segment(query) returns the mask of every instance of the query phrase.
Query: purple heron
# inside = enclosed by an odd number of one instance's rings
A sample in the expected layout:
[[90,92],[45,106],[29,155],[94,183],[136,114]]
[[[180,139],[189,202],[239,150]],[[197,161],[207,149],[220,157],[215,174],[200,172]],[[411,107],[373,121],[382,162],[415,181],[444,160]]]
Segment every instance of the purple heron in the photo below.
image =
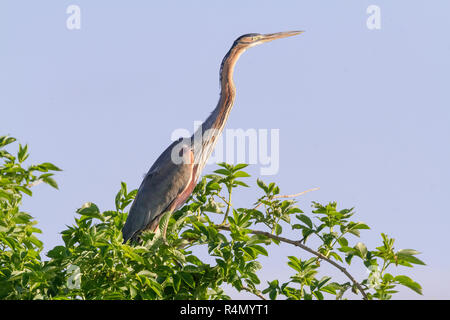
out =
[[[249,48],[263,43],[300,34],[303,31],[291,31],[268,34],[245,34],[236,39],[228,52],[223,59],[220,70],[220,96],[218,104],[211,114],[198,129],[191,138],[181,138],[170,145],[157,159],[145,176],[139,188],[122,231],[124,242],[130,240],[134,242],[138,240],[140,233],[145,230],[155,231],[163,214],[167,212],[171,213],[181,207],[190,196],[204,167],[216,144],[218,135],[222,132],[234,102],[235,96],[235,86],[233,80],[233,72],[236,63],[241,54]],[[167,230],[162,230],[164,237]]]

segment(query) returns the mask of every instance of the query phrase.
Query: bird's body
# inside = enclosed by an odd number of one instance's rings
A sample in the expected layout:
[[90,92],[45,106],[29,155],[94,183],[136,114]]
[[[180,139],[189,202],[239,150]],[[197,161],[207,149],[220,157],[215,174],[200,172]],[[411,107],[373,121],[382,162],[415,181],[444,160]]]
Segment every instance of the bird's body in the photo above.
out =
[[211,114],[192,136],[191,138],[181,138],[173,143],[160,155],[144,178],[139,188],[122,231],[124,242],[129,240],[136,241],[140,233],[145,230],[153,231],[157,229],[160,219],[165,212],[173,212],[183,205],[192,192],[205,165],[214,148],[218,137],[222,132],[234,102],[235,94],[235,88],[233,80],[234,67],[241,54],[248,48],[258,44],[302,33],[300,31],[292,31],[265,35],[257,34],[247,34],[238,38],[222,61],[220,72],[220,80],[221,90],[219,102]]
[[174,164],[171,160],[171,153],[175,145],[179,143],[179,140],[174,142],[164,151],[151,168],[144,178],[132,205],[125,225],[122,231],[125,242],[129,239],[136,241],[140,232],[146,229],[153,230],[157,228],[160,218],[164,212],[177,210],[189,196],[195,186],[193,164]]

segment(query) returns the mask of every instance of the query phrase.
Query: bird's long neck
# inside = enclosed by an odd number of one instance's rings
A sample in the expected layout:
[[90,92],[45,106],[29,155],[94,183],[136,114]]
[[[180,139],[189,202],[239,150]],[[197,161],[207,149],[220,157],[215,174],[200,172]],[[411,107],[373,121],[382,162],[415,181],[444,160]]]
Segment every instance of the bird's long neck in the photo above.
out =
[[241,48],[237,46],[233,46],[225,56],[222,62],[220,72],[220,85],[221,89],[219,102],[211,114],[204,123],[203,126],[204,130],[213,129],[219,130],[221,133],[223,129],[234,102],[236,91],[233,79],[234,68],[238,59],[245,49]]
[[221,89],[219,102],[211,114],[192,136],[192,140],[196,150],[194,151],[195,157],[195,162],[199,164],[198,173],[200,173],[213,150],[219,136],[223,130],[233,105],[236,91],[233,79],[234,68],[237,61],[240,56],[246,49],[236,45],[234,45],[225,56],[222,62],[220,72],[220,85]]

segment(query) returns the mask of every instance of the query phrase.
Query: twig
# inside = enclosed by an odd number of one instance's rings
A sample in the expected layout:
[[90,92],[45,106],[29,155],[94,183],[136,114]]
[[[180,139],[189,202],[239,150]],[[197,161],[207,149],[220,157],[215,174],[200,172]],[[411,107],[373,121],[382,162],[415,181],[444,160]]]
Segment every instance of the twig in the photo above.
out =
[[[278,236],[271,234],[272,233],[256,230],[249,230],[251,234],[257,234],[265,236],[269,238],[297,246],[310,253],[329,263],[345,274],[353,283],[358,289],[361,293],[364,299],[367,300],[367,295],[362,287],[352,276],[345,268],[341,266],[337,263],[328,258],[324,255],[308,247],[301,243],[301,241],[297,241]],[[228,226],[220,225],[215,226],[221,230],[231,231]]]
[[287,198],[296,197],[304,194],[309,192],[316,191],[320,189],[320,187],[315,187],[317,188],[312,188],[302,192],[296,194],[290,195],[279,195],[272,197],[275,198]]
[[267,300],[262,294],[259,290],[257,290],[255,291],[245,286],[244,286],[241,288],[249,292],[254,294],[259,297],[259,298],[263,300]]
[[28,184],[27,187],[30,188],[35,186],[43,182],[43,180],[41,179],[39,179],[33,182]]
[[[273,197],[273,199],[284,198],[290,198],[299,196],[309,192],[316,191],[320,189],[319,187],[315,187],[317,188],[312,188],[302,192],[296,194],[288,195],[277,195]],[[258,205],[253,208],[253,209],[257,209],[262,203],[259,203]]]
[[230,202],[229,204],[228,202],[224,197],[218,194],[216,196],[220,198],[221,200],[225,202],[225,204],[228,204],[226,205],[231,206]]

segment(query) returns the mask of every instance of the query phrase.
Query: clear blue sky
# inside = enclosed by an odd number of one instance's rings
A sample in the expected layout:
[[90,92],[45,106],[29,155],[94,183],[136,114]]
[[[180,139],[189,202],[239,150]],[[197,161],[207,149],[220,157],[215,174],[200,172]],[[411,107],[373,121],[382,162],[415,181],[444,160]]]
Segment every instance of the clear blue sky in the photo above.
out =
[[[277,174],[263,179],[277,182],[285,195],[316,187],[322,188],[302,197],[299,207],[309,211],[310,201],[338,201],[340,207],[357,207],[356,219],[368,223],[373,229],[362,234],[366,244],[372,248],[380,243],[380,233],[384,232],[397,239],[396,248],[416,248],[428,266],[413,268],[410,274],[423,286],[425,298],[450,298],[450,259],[447,248],[450,217],[446,202],[450,193],[450,99],[449,95],[450,55],[449,18],[450,2],[446,1],[177,1],[4,1],[0,3],[0,134],[9,134],[30,145],[32,162],[51,161],[65,170],[57,175],[60,191],[41,185],[34,190],[35,196],[26,200],[23,207],[37,218],[47,250],[62,242],[58,232],[73,221],[75,210],[88,200],[105,210],[113,207],[113,199],[121,181],[126,181],[132,189],[138,187],[143,175],[167,145],[174,129],[185,128],[191,131],[195,120],[204,120],[217,103],[219,63],[235,38],[249,32],[265,33],[289,30],[306,30],[306,34],[252,48],[241,57],[236,70],[237,96],[226,128],[280,129],[280,169]],[[271,257],[263,261],[262,280],[287,277],[286,255],[309,256],[286,246],[271,249]],[[66,9],[71,3],[81,7],[81,30],[68,30]],[[381,30],[368,30],[366,8],[373,4],[381,8]],[[234,201],[237,206],[251,205],[259,194],[253,189],[240,192]],[[421,298],[408,289],[402,289],[398,298]],[[259,173],[259,165],[250,166],[252,187]],[[357,265],[352,270],[356,277],[365,276],[365,269]],[[207,173],[215,166],[206,166]]]

